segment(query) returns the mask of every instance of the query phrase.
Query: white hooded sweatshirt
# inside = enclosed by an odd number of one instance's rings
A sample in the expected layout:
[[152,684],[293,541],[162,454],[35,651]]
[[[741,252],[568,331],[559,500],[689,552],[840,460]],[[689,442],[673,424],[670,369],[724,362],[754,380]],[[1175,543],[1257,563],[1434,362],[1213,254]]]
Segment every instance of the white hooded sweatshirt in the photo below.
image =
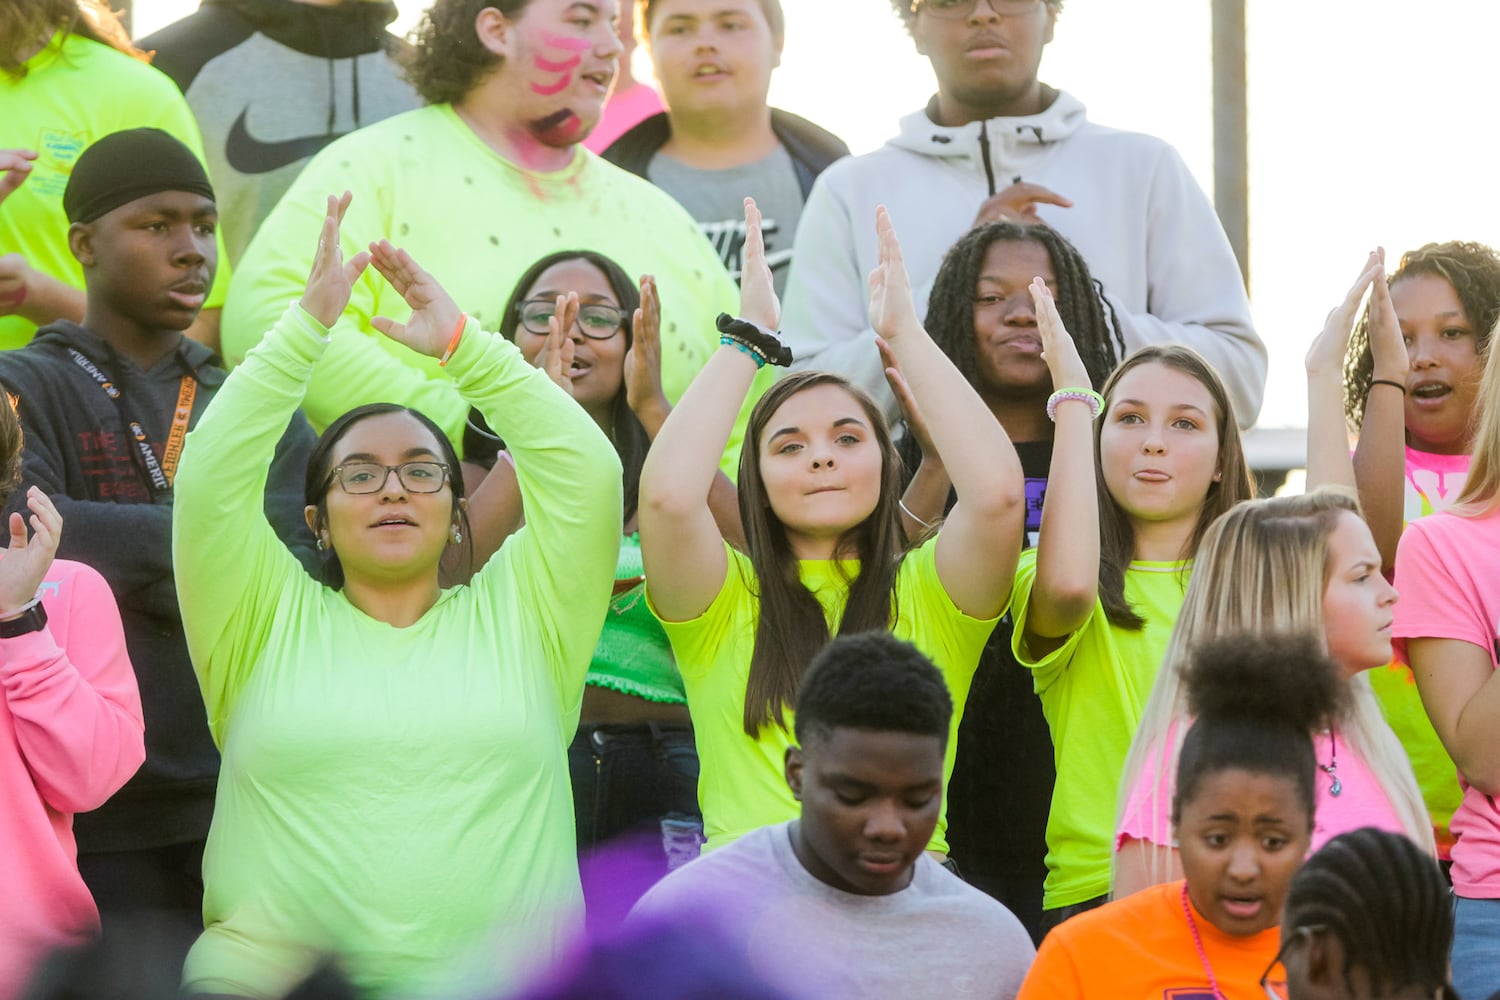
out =
[[1247,295],[1231,248],[1211,204],[1174,148],[1160,138],[1090,124],[1081,101],[1060,91],[1050,106],[1038,115],[996,118],[955,127],[939,126],[922,110],[902,118],[900,134],[874,152],[837,161],[821,174],[802,210],[781,327],[795,356],[794,367],[841,372],[875,394],[893,420],[898,412],[885,380],[867,315],[867,276],[877,263],[875,207],[886,204],[901,243],[919,314],[925,314],[932,283],[947,249],[971,228],[983,200],[1019,180],[1040,184],[1073,201],[1073,208],[1038,205],[1038,214],[1079,249],[1118,315],[1128,351],[1153,343],[1179,343],[1199,351],[1223,377],[1241,427],[1251,426],[1260,410],[1267,371],[1266,349],[1253,329]]

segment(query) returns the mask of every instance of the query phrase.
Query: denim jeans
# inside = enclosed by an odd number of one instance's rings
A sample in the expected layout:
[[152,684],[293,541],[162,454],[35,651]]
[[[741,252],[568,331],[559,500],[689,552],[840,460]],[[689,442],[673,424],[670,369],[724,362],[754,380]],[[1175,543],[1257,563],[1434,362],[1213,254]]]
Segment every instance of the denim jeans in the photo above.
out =
[[625,834],[651,832],[661,837],[664,872],[681,866],[698,855],[702,841],[702,819],[697,800],[698,760],[691,726],[654,723],[608,724],[581,724],[569,751],[578,843],[580,854]]
[[1453,984],[1461,997],[1484,1000],[1500,990],[1500,899],[1477,899],[1454,896],[1455,934],[1451,957]]

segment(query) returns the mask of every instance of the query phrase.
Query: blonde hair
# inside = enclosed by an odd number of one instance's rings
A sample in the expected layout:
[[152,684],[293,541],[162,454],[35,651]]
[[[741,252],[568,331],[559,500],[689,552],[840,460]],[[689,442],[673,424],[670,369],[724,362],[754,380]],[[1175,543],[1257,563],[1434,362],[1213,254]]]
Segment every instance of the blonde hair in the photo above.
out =
[[[1146,815],[1163,815],[1159,795],[1175,778],[1179,751],[1189,724],[1181,674],[1195,647],[1205,640],[1232,634],[1312,633],[1326,654],[1322,602],[1330,573],[1328,540],[1342,513],[1361,513],[1353,493],[1327,487],[1308,494],[1243,502],[1217,520],[1204,536],[1182,607],[1122,772],[1116,830],[1123,826],[1131,794],[1147,767],[1153,767]],[[1340,739],[1366,763],[1390,801],[1408,836],[1432,854],[1435,850],[1431,822],[1404,750],[1382,715],[1365,673],[1349,680],[1350,698],[1342,718],[1337,719]],[[1154,855],[1149,877],[1154,884],[1170,879]],[[1155,844],[1170,845],[1170,831],[1152,831]]]
[[[1500,350],[1488,350],[1476,403],[1475,432],[1471,446],[1472,459],[1465,485],[1450,511],[1463,516],[1479,516],[1500,506],[1500,405],[1494,405],[1500,390]],[[1491,344],[1500,328],[1499,324],[1491,334]]]

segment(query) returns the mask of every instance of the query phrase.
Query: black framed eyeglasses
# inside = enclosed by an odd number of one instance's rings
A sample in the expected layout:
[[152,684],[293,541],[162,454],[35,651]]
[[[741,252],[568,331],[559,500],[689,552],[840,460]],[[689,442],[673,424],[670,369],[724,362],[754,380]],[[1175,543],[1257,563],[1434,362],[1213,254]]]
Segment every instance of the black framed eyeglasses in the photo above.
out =
[[450,470],[446,464],[432,461],[412,461],[393,466],[370,462],[351,462],[335,467],[330,473],[328,485],[336,481],[345,493],[353,495],[365,495],[382,491],[393,471],[404,489],[412,493],[427,494],[439,492],[447,481]]
[[[622,328],[625,314],[623,310],[611,305],[600,303],[580,304],[575,325],[579,332],[588,339],[602,341],[612,339]],[[531,333],[544,336],[549,332],[548,324],[556,312],[556,299],[541,297],[527,300],[516,305],[521,326]]]
[[1294,942],[1305,940],[1315,934],[1322,933],[1328,929],[1324,923],[1295,927],[1291,934],[1284,938],[1278,951],[1260,978],[1259,985],[1269,1000],[1289,1000],[1290,994],[1285,980],[1272,980],[1271,975],[1278,965],[1281,965],[1288,949]]
[[[973,14],[979,0],[912,0],[910,10],[913,15],[923,10],[934,17],[942,19],[954,19],[965,18]],[[990,9],[996,14],[1002,17],[1014,17],[1029,14],[1041,6],[1046,0],[985,0]]]

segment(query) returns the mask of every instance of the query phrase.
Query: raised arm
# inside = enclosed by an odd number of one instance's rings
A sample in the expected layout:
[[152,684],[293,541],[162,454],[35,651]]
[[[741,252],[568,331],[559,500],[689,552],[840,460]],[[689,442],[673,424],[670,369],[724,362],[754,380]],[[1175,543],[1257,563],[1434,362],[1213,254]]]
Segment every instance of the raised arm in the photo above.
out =
[[1328,313],[1323,329],[1314,340],[1305,358],[1308,399],[1307,438],[1307,489],[1325,485],[1355,487],[1355,467],[1350,458],[1347,423],[1344,417],[1344,394],[1343,363],[1361,301],[1373,282],[1383,274],[1383,260],[1379,251],[1373,251],[1366,259],[1363,270],[1340,304]]
[[935,558],[939,579],[957,608],[981,620],[999,615],[1008,602],[1024,530],[1024,479],[1019,460],[1003,429],[966,380],[924,330],[916,314],[898,241],[886,210],[881,207],[876,220],[880,249],[879,263],[870,276],[870,323],[888,346],[924,420],[929,435],[957,494],[957,503],[947,517],[938,538]]
[[174,485],[173,556],[184,627],[215,737],[222,741],[224,722],[274,611],[303,571],[264,517],[266,483],[277,445],[302,398],[311,371],[326,344],[327,329],[342,310],[369,257],[360,253],[345,264],[338,243],[338,225],[350,200],[347,192],[341,200],[329,196],[311,274],[300,302],[290,307],[264,340],[226,380],[188,438]]
[[[1054,649],[1089,619],[1097,605],[1100,552],[1099,519],[1093,436],[1094,402],[1086,398],[1061,399],[1056,405],[1053,447],[1039,533],[1036,576],[1025,622],[1025,642],[1032,655],[1040,657]],[[1044,283],[1036,278],[1031,286],[1043,348],[1055,390],[1091,388],[1091,379]]]
[[[50,807],[65,814],[97,809],[130,778],[144,760],[143,717],[136,682],[127,654],[120,616],[107,584],[93,571],[81,565],[42,602],[55,618],[38,631],[0,640],[0,691],[13,722],[14,740],[36,790]],[[26,490],[33,532],[30,538],[20,512],[9,516],[10,546],[0,564],[0,617],[12,618],[33,598],[52,566],[63,524],[60,516],[41,489]]]
[[[758,372],[756,361],[735,346],[720,345],[660,427],[649,452],[641,476],[639,514],[643,559],[650,597],[659,615],[670,621],[687,621],[702,615],[722,587],[728,567],[721,534],[708,501],[718,465],[742,403]],[[765,257],[760,214],[751,198],[745,199],[746,225],[741,291],[741,317],[773,330],[777,326],[780,310]],[[747,437],[742,447],[756,450],[759,443]]]
[[1362,511],[1378,547],[1384,568],[1393,568],[1399,541],[1405,525],[1405,388],[1410,362],[1383,270],[1374,283],[1369,306],[1368,339],[1374,365],[1353,462]]
[[[412,308],[406,323],[376,317],[376,329],[421,355],[439,359],[467,401],[478,407],[511,451],[526,522],[474,578],[475,591],[499,599],[529,602],[523,613],[541,635],[552,675],[567,713],[575,710],[607,607],[618,555],[621,519],[621,472],[614,449],[590,416],[543,371],[527,363],[513,343],[483,331],[408,254],[383,241],[371,246],[373,265]],[[555,346],[572,320],[564,315],[551,331]],[[501,578],[515,585],[503,591],[490,585]]]

